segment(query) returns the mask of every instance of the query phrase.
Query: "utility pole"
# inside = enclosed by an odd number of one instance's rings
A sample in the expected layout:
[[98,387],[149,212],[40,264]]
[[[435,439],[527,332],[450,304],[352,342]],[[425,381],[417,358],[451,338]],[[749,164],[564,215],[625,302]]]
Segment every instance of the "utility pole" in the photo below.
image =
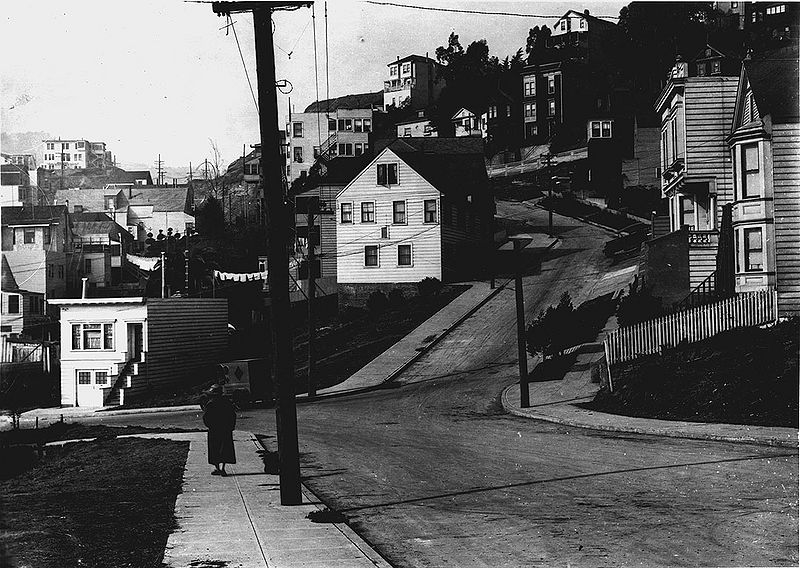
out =
[[518,235],[510,237],[514,244],[515,272],[515,288],[517,331],[518,355],[518,362],[520,382],[520,406],[527,409],[530,405],[529,396],[528,374],[525,329],[525,315],[523,289],[522,274],[522,251],[527,244],[531,242],[531,237],[527,235]]
[[166,288],[165,275],[166,271],[165,268],[166,262],[165,257],[165,253],[161,251],[161,297],[163,300],[166,296]]
[[548,194],[549,198],[548,217],[548,236],[549,234],[552,238],[553,232],[552,187],[553,183],[552,183],[550,167],[551,167],[551,160],[553,156],[549,151],[545,155],[547,169],[546,174],[548,181]]
[[272,10],[297,8],[311,5],[308,1],[300,2],[284,0],[279,2],[213,2],[212,9],[219,15],[252,10],[254,25],[260,134],[262,150],[260,160],[266,197],[268,268],[272,320],[270,328],[276,389],[276,417],[281,505],[293,505],[302,504],[296,410],[293,375],[291,319],[289,293],[288,214],[285,199],[279,160],[278,115],[274,51],[272,32]]
[[157,178],[156,185],[159,186],[163,185],[163,177],[162,168],[163,162],[161,159],[160,154],[158,154],[158,159],[156,163],[157,167]]
[[308,234],[307,243],[308,251],[307,255],[308,275],[308,292],[307,296],[308,306],[308,397],[313,399],[316,395],[315,362],[314,344],[315,342],[315,316],[314,312],[315,290],[316,287],[314,270],[316,261],[315,250],[316,243],[313,230],[314,224],[314,214],[316,211],[315,203],[319,203],[312,198],[308,202],[308,209],[307,222]]

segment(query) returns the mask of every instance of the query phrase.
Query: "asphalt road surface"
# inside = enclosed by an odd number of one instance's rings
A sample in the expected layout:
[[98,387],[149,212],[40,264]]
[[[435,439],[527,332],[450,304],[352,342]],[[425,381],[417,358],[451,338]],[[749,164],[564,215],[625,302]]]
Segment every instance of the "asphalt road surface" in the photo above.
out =
[[[798,562],[798,452],[792,449],[595,432],[514,417],[503,413],[498,397],[503,388],[517,380],[513,285],[497,296],[400,377],[398,387],[366,394],[299,405],[298,418],[304,481],[328,506],[344,513],[351,525],[396,567],[617,566],[797,566]],[[600,230],[555,215],[561,245],[549,252],[539,271],[525,279],[526,309],[530,318],[569,290],[576,305],[596,293],[605,273],[620,270],[602,257],[602,246],[608,236]],[[105,418],[104,423],[135,423],[154,426],[201,426],[195,413]],[[242,412],[239,428],[274,435],[274,413],[268,409]],[[501,213],[526,216],[542,226],[547,215],[524,204],[502,204]]]

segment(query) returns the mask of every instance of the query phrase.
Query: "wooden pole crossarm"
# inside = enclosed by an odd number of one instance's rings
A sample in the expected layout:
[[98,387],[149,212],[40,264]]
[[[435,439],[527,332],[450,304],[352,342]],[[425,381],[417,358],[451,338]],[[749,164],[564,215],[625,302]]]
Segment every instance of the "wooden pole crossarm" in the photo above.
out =
[[269,9],[273,11],[282,10],[295,10],[304,7],[312,7],[313,1],[306,0],[264,0],[262,1],[253,0],[249,1],[228,1],[212,2],[212,10],[219,16],[265,9]]

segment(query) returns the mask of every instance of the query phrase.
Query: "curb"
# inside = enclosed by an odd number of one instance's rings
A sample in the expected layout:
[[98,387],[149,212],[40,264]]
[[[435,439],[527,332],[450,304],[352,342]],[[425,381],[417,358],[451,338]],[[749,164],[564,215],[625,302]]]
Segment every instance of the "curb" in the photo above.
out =
[[[346,522],[342,523],[333,523],[336,528],[373,564],[377,567],[382,568],[392,568],[392,566],[369,542],[362,537]],[[318,511],[326,508],[319,504],[325,505],[325,501],[302,482],[301,483],[301,490],[307,500],[314,504]],[[251,440],[259,447],[266,451],[270,450],[250,431]],[[314,503],[316,501],[320,503]]]
[[[702,440],[744,444],[751,444],[775,447],[798,448],[798,439],[787,440],[772,438],[764,439],[742,436],[731,436],[702,432],[684,432],[680,431],[670,432],[668,428],[670,424],[693,424],[706,425],[711,423],[699,423],[659,420],[663,425],[664,430],[657,430],[652,428],[607,424],[589,424],[574,419],[539,414],[524,411],[509,402],[509,391],[516,385],[510,385],[503,390],[501,399],[504,410],[515,416],[585,429],[621,433],[630,433],[663,437]],[[614,417],[615,415],[595,411],[591,412],[608,417]]]
[[543,210],[547,211],[551,211],[555,214],[574,219],[585,223],[608,232],[615,236],[619,237],[623,231],[612,229],[610,228],[585,218],[569,215],[555,211],[536,203],[535,206]]
[[[41,420],[54,421],[59,421],[62,413],[65,419],[76,418],[98,418],[106,416],[159,413],[195,411],[200,411],[200,405],[184,405],[182,406],[143,408],[108,410],[97,409],[97,410],[82,412],[71,412],[70,409],[75,407],[68,407],[61,409],[67,412],[54,412],[51,414],[37,417]],[[37,416],[22,416],[19,422],[34,422]],[[1,416],[0,422],[5,421]],[[10,416],[8,420],[10,423]]]

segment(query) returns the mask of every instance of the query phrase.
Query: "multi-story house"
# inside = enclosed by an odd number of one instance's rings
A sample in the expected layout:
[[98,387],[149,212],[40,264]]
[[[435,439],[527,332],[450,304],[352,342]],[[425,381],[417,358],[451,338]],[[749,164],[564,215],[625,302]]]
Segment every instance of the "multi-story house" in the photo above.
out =
[[73,243],[75,254],[74,264],[77,266],[78,278],[87,278],[89,288],[101,288],[113,286],[121,282],[125,255],[133,251],[134,236],[124,227],[116,223],[108,214],[100,212],[71,213],[72,228],[74,235]]
[[748,44],[757,51],[769,48],[775,48],[789,44],[796,44],[800,35],[800,5],[796,2],[780,1],[782,2],[744,2],[744,9],[743,26],[748,38]]
[[106,151],[106,144],[102,142],[93,142],[83,139],[52,139],[43,141],[42,159],[40,161],[41,167],[52,170],[63,169],[105,168],[113,165],[110,152]]
[[336,197],[337,233],[337,281],[341,304],[362,303],[374,289],[404,288],[412,292],[415,283],[427,277],[448,281],[474,276],[484,269],[483,255],[487,252],[493,236],[494,199],[489,189],[483,150],[483,141],[479,138],[431,138],[410,137],[392,140],[378,149],[376,156]]
[[738,84],[732,130],[727,139],[732,156],[733,168],[732,222],[735,247],[735,292],[772,288],[777,288],[779,314],[783,316],[800,314],[800,101],[798,97],[798,54],[796,49],[778,52],[759,60],[745,60]]
[[487,145],[487,155],[493,155],[499,151],[512,148],[519,148],[522,141],[523,126],[519,114],[522,109],[519,97],[514,97],[502,87],[504,86],[510,91],[518,90],[517,82],[520,77],[516,76],[513,85],[510,76],[489,98],[486,110],[480,117],[479,127]]
[[462,106],[451,118],[451,123],[453,124],[455,137],[473,136],[484,138],[485,127],[483,128],[478,115],[474,112]]
[[1,295],[0,314],[2,321],[0,325],[0,335],[21,335],[40,336],[38,326],[48,320],[45,313],[44,294],[31,292],[19,287],[4,253],[0,257],[2,265],[2,282],[0,286]]
[[31,186],[29,171],[19,164],[7,163],[0,165],[0,205],[7,206],[19,206],[32,202],[34,189]]
[[608,107],[618,58],[614,51],[621,32],[615,24],[590,15],[587,10],[582,14],[571,9],[557,21],[543,51],[536,54],[522,72],[522,121],[524,140],[528,145],[544,143],[558,133],[562,134],[565,144],[583,141],[587,121],[593,110],[603,110]]
[[291,113],[286,131],[290,163],[287,177],[290,183],[299,178],[308,174],[311,167],[320,156],[329,159],[334,156],[357,157],[369,152],[371,135],[381,112],[383,92],[351,95],[315,102],[308,106],[303,113]]
[[705,284],[716,270],[723,206],[734,201],[731,154],[725,140],[730,133],[733,120],[738,78],[718,75],[697,77],[689,76],[690,65],[679,60],[670,73],[670,78],[655,106],[661,120],[661,162],[662,174],[661,189],[668,202],[670,232],[647,243],[647,278],[656,296],[662,297],[667,304],[682,300],[693,290]]
[[426,108],[437,100],[446,83],[441,72],[443,66],[430,58],[412,54],[401,59],[398,55],[397,60],[388,64],[388,80],[384,81],[382,107],[387,110],[391,107],[398,108],[409,108],[417,110]]
[[70,225],[66,207],[62,205],[44,206],[2,207],[2,252],[20,289],[43,295],[48,300],[54,298],[64,297],[67,289],[67,281],[71,267],[73,234]]

